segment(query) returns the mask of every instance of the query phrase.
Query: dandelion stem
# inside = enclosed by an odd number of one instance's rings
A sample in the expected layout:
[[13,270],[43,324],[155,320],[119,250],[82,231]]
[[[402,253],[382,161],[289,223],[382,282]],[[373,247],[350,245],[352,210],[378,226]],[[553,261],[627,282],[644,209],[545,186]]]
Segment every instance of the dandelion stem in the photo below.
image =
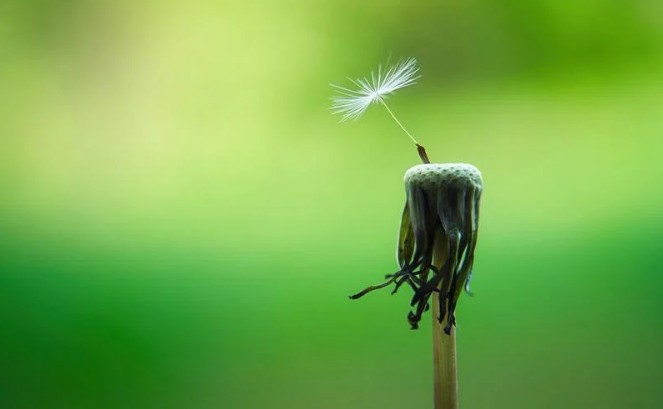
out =
[[400,127],[407,135],[416,145],[419,145],[415,138],[411,135],[398,119],[387,105],[382,97],[378,98],[382,104],[386,109],[395,121]]
[[[441,306],[435,296],[431,301],[433,305],[432,312],[433,351],[434,385],[434,409],[458,409],[458,397],[456,347],[455,327],[451,325],[451,331],[449,335],[445,334],[443,329],[444,325],[438,321]],[[434,243],[433,265],[441,267],[446,262],[447,256],[447,242],[441,230],[437,232]]]

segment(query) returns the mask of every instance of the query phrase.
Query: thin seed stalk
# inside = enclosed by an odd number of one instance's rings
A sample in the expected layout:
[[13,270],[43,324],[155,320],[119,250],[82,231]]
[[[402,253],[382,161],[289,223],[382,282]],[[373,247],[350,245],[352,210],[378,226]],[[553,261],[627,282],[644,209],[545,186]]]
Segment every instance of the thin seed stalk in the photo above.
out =
[[[430,299],[433,305],[432,312],[433,354],[434,409],[458,409],[458,403],[457,367],[455,326],[452,326],[449,336],[443,331],[444,324],[437,321],[440,314],[440,305],[435,295]],[[435,246],[433,256],[433,263],[437,268],[441,268],[446,260],[447,256],[447,245],[444,234],[441,230],[437,232],[435,239]]]

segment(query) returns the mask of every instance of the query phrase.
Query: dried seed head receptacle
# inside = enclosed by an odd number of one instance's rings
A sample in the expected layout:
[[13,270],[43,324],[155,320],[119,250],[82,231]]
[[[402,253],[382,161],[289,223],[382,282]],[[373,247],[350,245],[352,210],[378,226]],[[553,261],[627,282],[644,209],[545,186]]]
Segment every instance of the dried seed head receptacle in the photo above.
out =
[[[479,206],[482,189],[482,177],[478,169],[472,165],[459,163],[444,164],[423,164],[412,167],[405,174],[404,179],[407,199],[403,213],[398,243],[397,258],[400,270],[388,276],[385,283],[367,288],[350,298],[356,299],[371,291],[395,283],[394,293],[406,282],[415,292],[410,304],[413,309],[407,316],[412,329],[416,329],[423,313],[428,309],[431,296],[436,293],[440,308],[439,322],[446,320],[445,331],[448,335],[455,322],[454,312],[458,298],[464,288],[469,294],[469,284],[471,276],[478,231]],[[439,265],[433,265],[433,255],[435,249],[445,255]]]

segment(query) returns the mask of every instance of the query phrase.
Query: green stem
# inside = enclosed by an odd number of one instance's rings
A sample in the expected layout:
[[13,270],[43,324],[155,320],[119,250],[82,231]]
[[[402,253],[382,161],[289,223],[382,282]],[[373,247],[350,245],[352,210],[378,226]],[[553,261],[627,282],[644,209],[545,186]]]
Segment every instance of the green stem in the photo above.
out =
[[[432,312],[433,351],[434,385],[434,409],[458,409],[458,392],[457,369],[456,346],[456,329],[452,326],[449,336],[444,331],[444,326],[438,320],[441,307],[435,295],[431,300],[433,305]],[[447,243],[440,229],[436,234],[434,244],[433,261],[433,265],[441,267],[446,262],[447,256]]]

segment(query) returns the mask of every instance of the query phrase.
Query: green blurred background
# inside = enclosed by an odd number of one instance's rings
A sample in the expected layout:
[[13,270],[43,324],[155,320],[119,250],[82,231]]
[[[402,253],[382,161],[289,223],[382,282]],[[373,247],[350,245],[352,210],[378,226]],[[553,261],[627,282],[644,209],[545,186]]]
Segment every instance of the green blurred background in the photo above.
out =
[[358,1],[88,1],[2,0],[0,10],[0,409],[167,408],[431,408],[431,328],[410,331],[406,322],[408,291],[392,297],[385,291],[351,303],[346,296],[394,270],[395,237],[404,200],[402,174],[419,160],[409,141],[380,107],[374,107],[359,122],[339,124],[329,111],[330,84],[365,75],[389,57],[417,57],[423,78],[391,99],[391,107],[428,150],[433,161],[468,161],[483,170],[485,187],[472,297],[462,297],[457,316],[461,408],[663,408],[663,137],[663,3],[652,0]]

